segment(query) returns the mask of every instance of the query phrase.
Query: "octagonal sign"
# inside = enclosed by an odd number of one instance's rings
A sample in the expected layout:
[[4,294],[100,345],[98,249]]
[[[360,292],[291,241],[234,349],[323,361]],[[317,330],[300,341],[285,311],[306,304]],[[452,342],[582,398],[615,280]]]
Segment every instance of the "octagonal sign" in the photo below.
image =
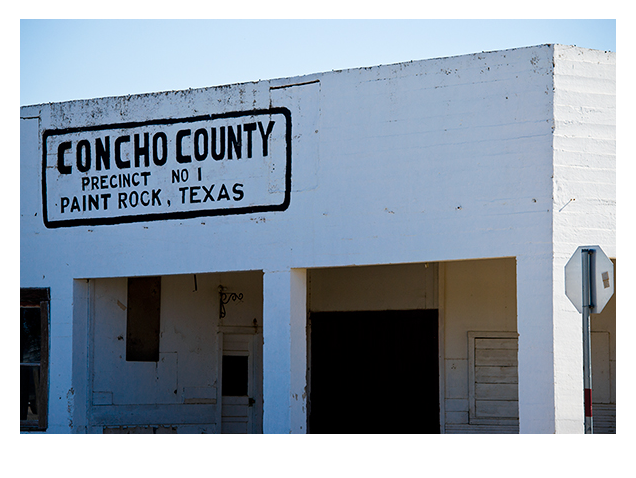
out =
[[565,267],[565,292],[567,296],[581,314],[583,311],[582,294],[582,250],[593,250],[590,275],[591,275],[591,290],[593,307],[590,312],[595,313],[600,313],[612,296],[614,292],[614,265],[598,245],[593,246],[579,246],[568,262]]

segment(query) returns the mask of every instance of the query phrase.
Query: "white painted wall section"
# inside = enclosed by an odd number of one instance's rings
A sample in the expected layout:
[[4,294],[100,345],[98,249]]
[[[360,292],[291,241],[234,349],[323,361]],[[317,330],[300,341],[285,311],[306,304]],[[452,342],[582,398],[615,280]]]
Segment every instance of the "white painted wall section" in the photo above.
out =
[[558,399],[555,395],[555,384],[553,362],[553,335],[551,285],[552,258],[548,252],[542,255],[525,255],[517,257],[517,327],[519,335],[518,352],[519,409],[520,433],[555,433],[555,406]]
[[616,258],[616,53],[597,51],[561,45],[554,45],[554,89],[553,188],[553,279],[554,358],[556,433],[583,433],[583,416],[582,331],[581,316],[564,294],[564,266],[579,245],[599,245],[609,258]]
[[263,278],[263,397],[264,402],[263,421],[263,433],[306,433],[307,413],[306,409],[307,397],[306,381],[307,359],[306,351],[307,289],[306,269],[294,269],[285,271],[265,271]]

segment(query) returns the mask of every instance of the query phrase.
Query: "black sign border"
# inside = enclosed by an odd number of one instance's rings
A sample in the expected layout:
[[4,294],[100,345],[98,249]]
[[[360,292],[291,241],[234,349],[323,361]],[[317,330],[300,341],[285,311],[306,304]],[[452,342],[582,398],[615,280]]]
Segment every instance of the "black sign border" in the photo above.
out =
[[[109,225],[166,220],[190,219],[200,217],[206,217],[249,214],[267,212],[284,211],[289,207],[291,198],[292,135],[291,112],[286,107],[274,107],[267,109],[259,109],[247,111],[221,113],[184,118],[160,119],[138,122],[131,122],[60,129],[45,130],[42,135],[42,197],[43,219],[44,225],[48,228]],[[80,132],[130,128],[143,126],[187,123],[220,119],[272,114],[281,114],[285,116],[286,122],[286,160],[285,183],[285,195],[282,203],[273,205],[251,206],[238,208],[216,209],[189,211],[155,213],[103,218],[86,218],[48,221],[46,173],[47,155],[47,141],[48,137]]]

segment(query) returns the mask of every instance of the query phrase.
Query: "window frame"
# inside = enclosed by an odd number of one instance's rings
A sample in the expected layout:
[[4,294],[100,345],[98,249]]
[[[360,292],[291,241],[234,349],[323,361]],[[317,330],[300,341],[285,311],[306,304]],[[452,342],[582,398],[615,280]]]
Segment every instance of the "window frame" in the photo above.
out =
[[46,431],[48,424],[48,400],[49,378],[49,344],[50,312],[50,288],[20,288],[20,308],[36,308],[40,309],[40,322],[41,338],[40,361],[40,377],[38,389],[38,420],[20,420],[20,431]]

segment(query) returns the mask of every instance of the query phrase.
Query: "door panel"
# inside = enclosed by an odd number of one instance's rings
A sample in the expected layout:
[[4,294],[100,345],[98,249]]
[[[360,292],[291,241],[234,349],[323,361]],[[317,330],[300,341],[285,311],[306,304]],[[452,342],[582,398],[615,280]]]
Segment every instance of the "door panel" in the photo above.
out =
[[250,416],[250,408],[248,402],[248,397],[223,396],[222,411],[222,433],[249,433],[251,424]]

